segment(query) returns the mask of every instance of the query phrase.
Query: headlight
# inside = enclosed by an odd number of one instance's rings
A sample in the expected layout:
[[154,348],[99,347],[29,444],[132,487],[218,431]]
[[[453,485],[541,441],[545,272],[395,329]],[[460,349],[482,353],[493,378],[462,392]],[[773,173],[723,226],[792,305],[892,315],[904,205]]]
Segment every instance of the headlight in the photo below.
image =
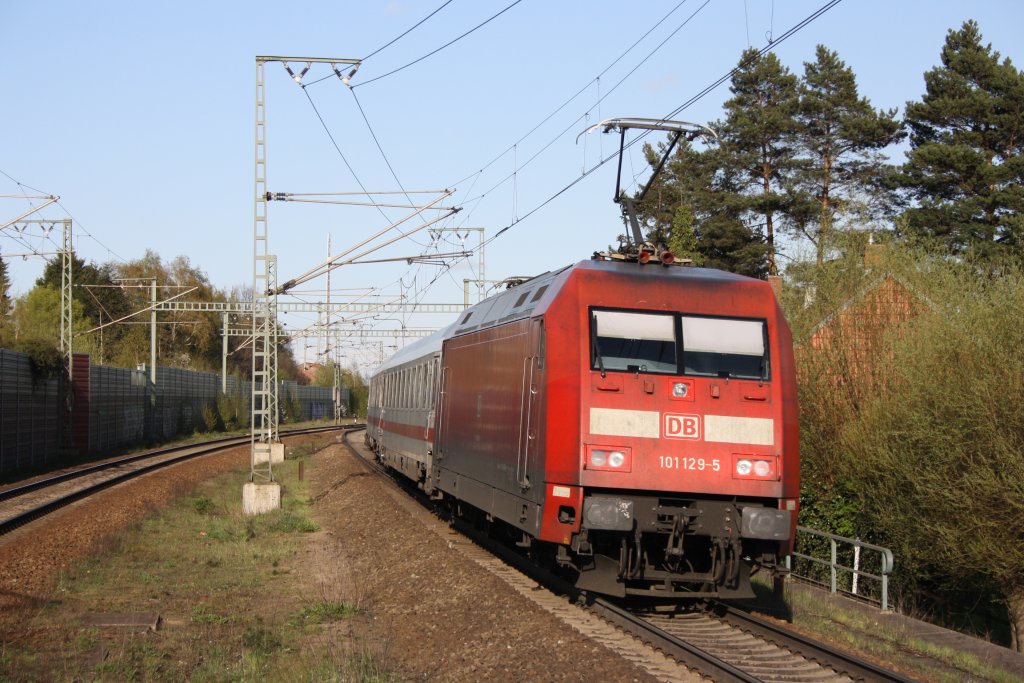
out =
[[673,384],[672,391],[672,396],[676,398],[685,398],[688,394],[689,388],[687,383],[683,382],[677,382]]
[[585,469],[624,472],[631,472],[631,457],[629,448],[588,447]]
[[748,454],[734,454],[734,477],[748,479],[770,480],[777,479],[777,459],[772,456],[763,456]]

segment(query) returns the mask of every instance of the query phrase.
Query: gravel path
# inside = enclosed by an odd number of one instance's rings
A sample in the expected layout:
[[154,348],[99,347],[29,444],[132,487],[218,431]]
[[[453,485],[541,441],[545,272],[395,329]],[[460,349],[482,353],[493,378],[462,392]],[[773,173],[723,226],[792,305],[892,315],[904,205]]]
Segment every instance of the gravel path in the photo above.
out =
[[366,643],[379,646],[375,656],[384,658],[407,680],[453,681],[651,681],[658,680],[592,640],[577,633],[458,552],[451,543],[427,527],[439,521],[427,511],[405,505],[392,496],[405,495],[388,482],[367,473],[364,467],[338,445],[316,454],[313,473],[314,514],[323,529],[309,548],[310,560],[325,583],[330,581],[365,611],[352,626]]

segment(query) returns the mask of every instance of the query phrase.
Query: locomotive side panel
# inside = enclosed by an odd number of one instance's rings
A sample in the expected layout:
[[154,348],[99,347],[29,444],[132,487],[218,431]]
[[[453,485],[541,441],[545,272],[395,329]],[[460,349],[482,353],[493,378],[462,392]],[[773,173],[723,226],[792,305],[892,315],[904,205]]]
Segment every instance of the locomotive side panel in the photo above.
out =
[[437,443],[437,487],[449,494],[532,534],[536,534],[539,525],[544,456],[541,446],[540,391],[544,370],[542,353],[542,320],[528,318],[453,338],[444,342],[441,422]]

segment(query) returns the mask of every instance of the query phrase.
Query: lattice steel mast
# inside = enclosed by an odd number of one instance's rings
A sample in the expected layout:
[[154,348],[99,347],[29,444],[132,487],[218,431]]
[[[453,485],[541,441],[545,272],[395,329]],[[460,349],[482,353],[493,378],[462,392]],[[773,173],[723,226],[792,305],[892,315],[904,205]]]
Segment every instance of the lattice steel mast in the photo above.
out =
[[[256,69],[254,167],[253,280],[252,322],[253,345],[252,362],[251,443],[251,482],[274,482],[272,463],[280,447],[278,436],[277,365],[277,268],[276,257],[270,254],[268,237],[267,138],[265,64],[269,62],[281,62],[298,82],[314,63],[328,64],[340,76],[338,65],[358,65],[360,60],[299,57],[256,56]],[[289,66],[289,62],[305,63],[305,68],[296,77]]]

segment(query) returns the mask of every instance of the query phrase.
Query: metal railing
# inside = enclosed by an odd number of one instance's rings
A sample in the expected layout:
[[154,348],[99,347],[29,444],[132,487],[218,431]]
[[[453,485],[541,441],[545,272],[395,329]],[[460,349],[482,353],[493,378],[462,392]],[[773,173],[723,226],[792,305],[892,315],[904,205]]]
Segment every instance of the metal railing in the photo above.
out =
[[[832,593],[838,593],[840,572],[849,577],[849,589],[843,588],[842,591],[863,599],[880,604],[882,611],[888,611],[888,577],[893,572],[894,562],[893,554],[890,549],[861,541],[857,539],[844,537],[798,525],[797,530],[797,542],[801,533],[827,541],[830,556],[826,559],[794,550],[792,554],[786,558],[786,566],[796,577],[818,585],[826,585],[820,578],[798,573],[793,566],[793,558],[806,562],[809,567],[828,568],[829,586]],[[861,579],[870,579],[880,583],[880,599],[862,591],[859,592]],[[861,559],[862,549],[878,553],[877,563],[871,563],[872,570],[877,566],[877,573],[865,570]],[[839,544],[847,544],[852,550],[852,567],[840,561]],[[843,553],[846,558],[851,555],[850,550]],[[806,543],[801,546],[799,542],[795,547],[806,548]]]

